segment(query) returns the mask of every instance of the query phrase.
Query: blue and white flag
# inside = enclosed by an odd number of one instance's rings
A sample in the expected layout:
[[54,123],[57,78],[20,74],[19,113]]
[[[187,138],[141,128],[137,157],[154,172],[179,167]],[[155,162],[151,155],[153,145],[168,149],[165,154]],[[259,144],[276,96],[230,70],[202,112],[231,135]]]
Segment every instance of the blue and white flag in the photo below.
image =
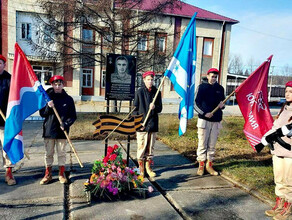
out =
[[196,58],[196,24],[195,20],[197,13],[197,11],[193,16],[189,24],[182,37],[171,61],[164,75],[168,77],[171,81],[173,85],[175,90],[179,95],[182,99],[180,103],[178,116],[180,120],[179,131],[180,136],[185,133],[187,124],[187,120],[193,118],[194,94],[195,80]]

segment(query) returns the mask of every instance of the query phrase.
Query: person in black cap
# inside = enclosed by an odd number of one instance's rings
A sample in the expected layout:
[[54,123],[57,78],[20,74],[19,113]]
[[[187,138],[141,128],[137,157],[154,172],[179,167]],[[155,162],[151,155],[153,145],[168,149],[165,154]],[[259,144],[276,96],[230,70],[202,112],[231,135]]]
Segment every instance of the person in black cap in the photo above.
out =
[[[50,82],[53,88],[50,88],[46,91],[51,100],[47,104],[44,108],[40,110],[40,116],[45,118],[43,125],[43,134],[45,146],[45,164],[46,168],[45,175],[40,182],[41,185],[48,184],[52,179],[52,168],[54,156],[54,152],[55,146],[57,151],[59,171],[59,181],[62,183],[67,183],[68,181],[65,175],[66,151],[66,137],[64,133],[65,129],[69,135],[69,127],[75,122],[76,118],[76,114],[75,105],[72,97],[67,94],[63,88],[64,86],[64,77],[56,75],[50,78]],[[60,124],[52,108],[55,107],[61,118],[63,124]]]
[[[0,55],[0,106],[1,110],[6,117],[6,113],[8,102],[10,86],[11,76],[8,72],[4,70],[6,65],[6,58],[2,55]],[[12,171],[13,165],[5,152],[2,148],[1,153],[2,151],[3,164],[6,169],[5,180],[6,181],[8,185],[14,185],[17,183],[16,182],[12,174]],[[4,139],[4,131],[5,121],[1,116],[0,118],[0,147],[4,148],[3,147]]]
[[[205,164],[207,159],[206,171],[212,175],[219,175],[213,168],[213,162],[215,154],[215,144],[216,144],[220,129],[222,128],[221,122],[223,113],[222,110],[224,107],[223,100],[225,99],[224,90],[222,86],[217,83],[217,79],[219,72],[217,68],[210,68],[207,73],[207,78],[208,82],[200,84],[198,88],[195,96],[195,100],[194,107],[198,114],[197,129],[198,127],[198,138],[197,159],[199,166],[197,174],[201,176],[204,174]],[[220,108],[212,115],[212,111],[219,105]]]

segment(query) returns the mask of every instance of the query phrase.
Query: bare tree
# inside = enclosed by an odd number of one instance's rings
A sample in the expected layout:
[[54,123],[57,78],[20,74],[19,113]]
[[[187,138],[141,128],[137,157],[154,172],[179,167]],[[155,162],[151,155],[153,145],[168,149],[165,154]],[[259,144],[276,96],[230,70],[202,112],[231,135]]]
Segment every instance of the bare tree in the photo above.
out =
[[243,73],[243,64],[241,56],[236,54],[232,54],[234,55],[230,55],[228,68],[228,72],[232,74],[242,75]]
[[[47,58],[52,58],[61,62],[66,66],[76,67],[81,66],[93,66],[99,64],[105,65],[105,58],[107,53],[119,53],[129,55],[133,55],[137,57],[137,71],[150,68],[160,72],[165,68],[166,60],[171,57],[173,48],[166,48],[162,53],[157,46],[158,44],[159,34],[168,33],[167,28],[163,28],[158,24],[157,19],[166,19],[162,11],[166,8],[174,9],[180,6],[181,1],[175,0],[169,0],[153,1],[151,10],[140,10],[144,0],[101,0],[97,1],[93,0],[38,0],[45,13],[45,20],[43,15],[39,17],[40,23],[44,28],[39,28],[42,30],[41,39],[46,38],[47,41],[45,45],[42,40],[33,43],[34,49],[42,53]],[[147,42],[155,42],[148,45],[145,51],[138,50],[139,45],[145,36],[147,37]],[[80,30],[80,35],[76,34],[76,30]],[[55,45],[53,47],[47,45]]]
[[292,67],[290,67],[287,63],[282,69],[282,75],[287,76],[291,76],[292,74]]
[[253,57],[250,57],[248,61],[247,62],[247,69],[249,73],[252,73],[255,69],[255,61]]

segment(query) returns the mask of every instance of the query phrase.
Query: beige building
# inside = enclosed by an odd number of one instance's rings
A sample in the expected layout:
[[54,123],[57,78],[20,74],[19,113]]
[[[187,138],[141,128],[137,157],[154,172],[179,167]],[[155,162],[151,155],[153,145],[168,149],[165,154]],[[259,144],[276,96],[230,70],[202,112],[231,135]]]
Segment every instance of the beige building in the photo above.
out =
[[[38,5],[37,0],[1,0],[1,44],[0,53],[8,57],[8,71],[11,72],[13,63],[14,53],[14,45],[16,41],[26,54],[33,67],[39,79],[45,88],[49,87],[48,79],[55,74],[64,75],[67,84],[65,90],[76,100],[104,100],[105,89],[106,67],[104,62],[96,62],[100,59],[101,55],[95,55],[93,63],[86,64],[81,56],[76,56],[65,62],[61,59],[54,57],[59,48],[57,44],[51,42],[53,36],[50,35],[50,30],[46,24],[49,22],[44,11]],[[165,9],[162,14],[158,15],[148,23],[138,27],[137,32],[141,33],[135,50],[129,43],[123,49],[120,44],[115,48],[115,53],[121,54],[125,54],[125,48],[132,53],[126,53],[137,57],[137,63],[140,63],[139,54],[141,55],[152,47],[156,47],[160,53],[166,53],[173,54],[178,43],[193,14],[198,11],[196,22],[197,54],[196,79],[196,87],[201,82],[207,70],[212,67],[220,69],[219,83],[226,87],[227,72],[231,30],[232,25],[238,23],[238,21],[207,11],[182,2],[179,8]],[[108,37],[100,36],[99,33],[83,25],[78,28],[74,28],[69,34],[76,39],[81,39],[83,43],[72,43],[72,50],[77,51],[92,51],[93,54],[113,52],[108,49],[106,40],[111,41],[110,31]],[[162,89],[163,99],[177,99],[178,95],[173,89],[171,83],[168,79],[164,81]],[[171,57],[165,57],[164,68],[158,68],[153,67],[157,74],[157,78],[162,76],[169,63]],[[152,1],[145,0],[139,9],[136,9],[135,13],[143,13],[147,11]],[[137,84],[141,81],[141,73],[150,69],[142,68],[137,71]],[[44,53],[37,50],[33,44],[41,44],[44,48],[49,49]],[[149,26],[159,28],[159,32],[147,32]],[[100,42],[95,46],[86,46],[86,41]],[[130,24],[136,22],[131,19]]]

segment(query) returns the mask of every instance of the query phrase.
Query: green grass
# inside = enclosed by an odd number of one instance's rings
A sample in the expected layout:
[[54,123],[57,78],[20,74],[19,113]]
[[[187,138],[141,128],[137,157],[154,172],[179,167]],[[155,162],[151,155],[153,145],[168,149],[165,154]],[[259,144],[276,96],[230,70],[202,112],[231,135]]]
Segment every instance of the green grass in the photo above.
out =
[[[216,146],[215,168],[224,174],[235,180],[247,185],[251,188],[256,189],[265,196],[271,199],[275,199],[274,192],[274,186],[271,156],[268,149],[264,149],[260,154],[255,153],[249,144],[242,130],[243,130],[244,121],[242,117],[227,116],[229,117],[224,117],[223,124],[222,122],[223,128],[220,133]],[[197,136],[197,126],[196,128],[197,117],[188,121],[187,132],[181,137],[178,136],[178,127],[179,121],[176,114],[161,114],[159,120],[160,120],[159,127],[158,138],[167,145],[193,161],[196,162]],[[92,134],[95,128],[91,123],[96,120],[99,115],[98,113],[91,113],[89,114],[78,114],[78,118],[72,127],[71,132],[71,139],[103,139],[104,137],[93,138]],[[114,134],[110,139],[125,139],[126,137],[122,135]],[[121,113],[118,117],[122,118],[127,115]],[[135,135],[130,138],[135,138]]]

